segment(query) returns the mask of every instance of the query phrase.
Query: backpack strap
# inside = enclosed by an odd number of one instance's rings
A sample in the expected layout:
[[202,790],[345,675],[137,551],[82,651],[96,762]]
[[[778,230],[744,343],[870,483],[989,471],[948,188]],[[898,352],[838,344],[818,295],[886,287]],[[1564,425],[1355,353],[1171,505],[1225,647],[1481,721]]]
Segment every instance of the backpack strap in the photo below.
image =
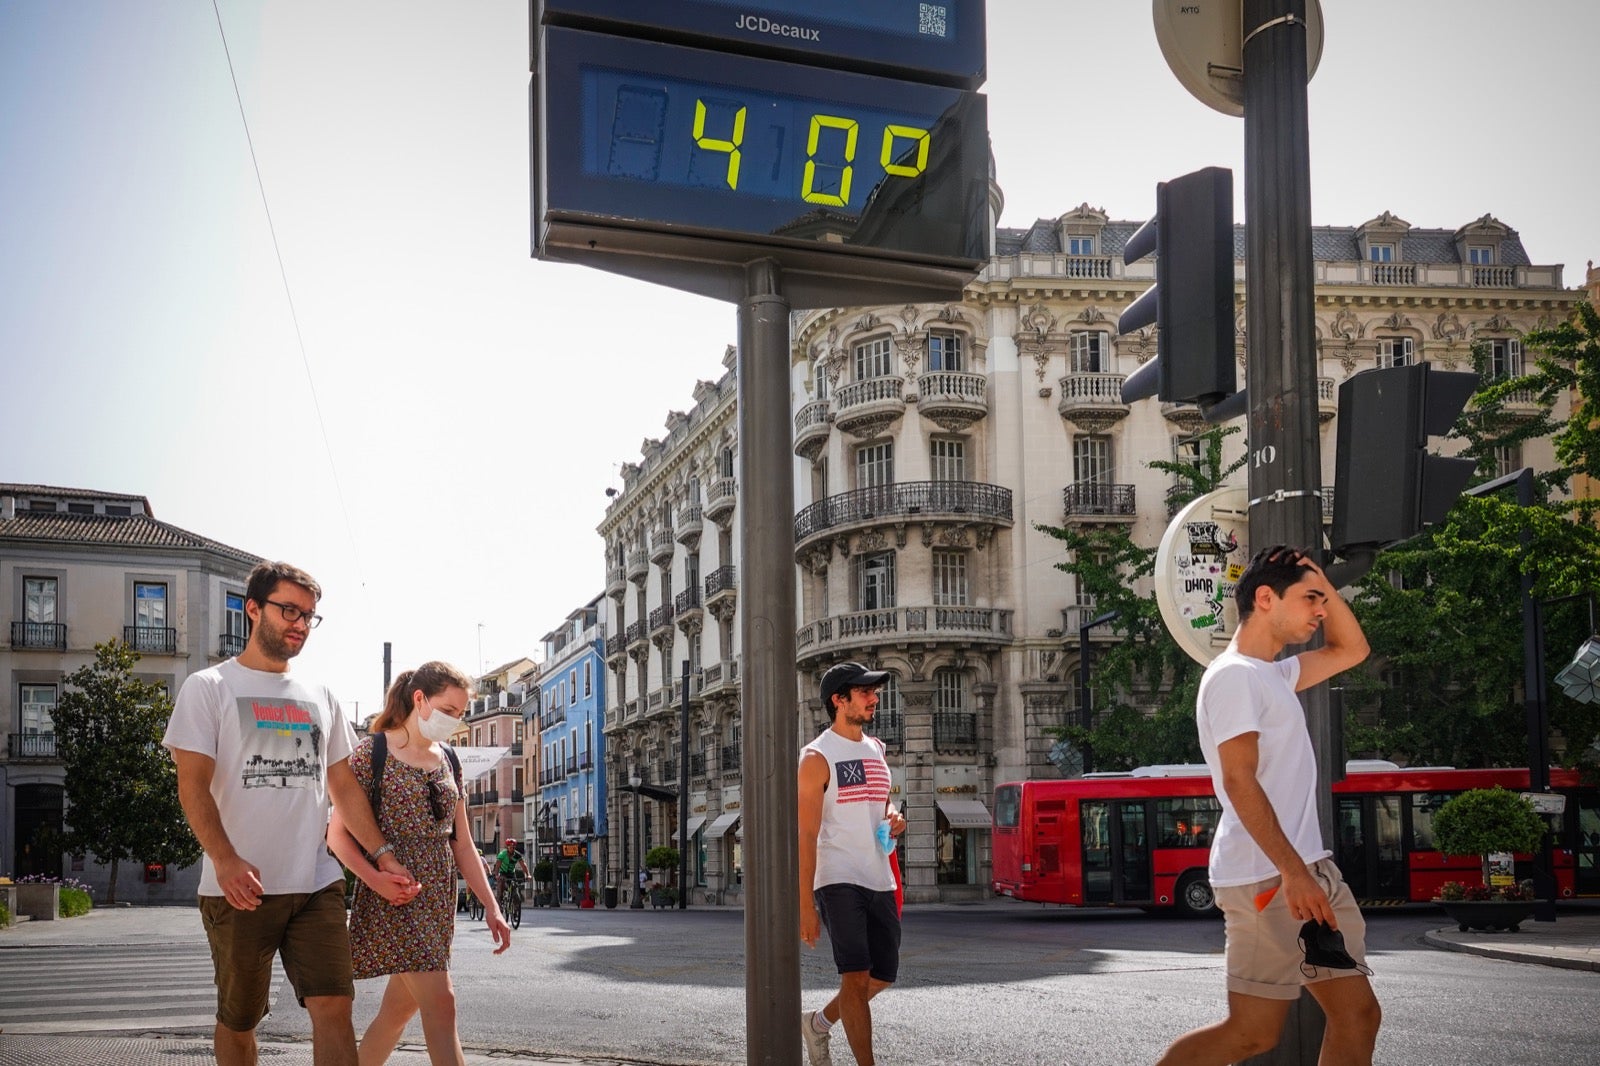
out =
[[385,732],[373,733],[370,756],[371,778],[368,793],[369,802],[375,824],[378,819],[382,795],[381,784],[387,756],[387,738]]
[[[464,796],[463,772],[458,756],[450,744],[442,744],[441,747],[445,757],[450,764],[459,795]],[[456,826],[453,818],[449,839],[453,841],[456,839]]]

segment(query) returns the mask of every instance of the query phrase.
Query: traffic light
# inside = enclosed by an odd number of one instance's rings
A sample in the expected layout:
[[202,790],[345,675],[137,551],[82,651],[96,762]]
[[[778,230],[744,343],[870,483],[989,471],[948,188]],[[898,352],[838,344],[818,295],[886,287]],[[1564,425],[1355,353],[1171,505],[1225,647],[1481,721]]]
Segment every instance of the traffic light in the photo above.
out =
[[1213,166],[1157,185],[1157,213],[1129,239],[1124,252],[1125,264],[1156,253],[1156,284],[1121,312],[1118,329],[1123,335],[1154,322],[1159,330],[1159,354],[1125,379],[1120,398],[1127,404],[1156,394],[1162,401],[1197,403],[1206,407],[1236,392],[1233,203],[1231,170]]
[[1342,382],[1339,392],[1334,509],[1330,541],[1336,553],[1352,547],[1378,547],[1405,540],[1444,518],[1467,484],[1477,465],[1473,459],[1439,457],[1426,452],[1427,437],[1447,434],[1479,383],[1474,373],[1436,371],[1425,363],[1362,372]]

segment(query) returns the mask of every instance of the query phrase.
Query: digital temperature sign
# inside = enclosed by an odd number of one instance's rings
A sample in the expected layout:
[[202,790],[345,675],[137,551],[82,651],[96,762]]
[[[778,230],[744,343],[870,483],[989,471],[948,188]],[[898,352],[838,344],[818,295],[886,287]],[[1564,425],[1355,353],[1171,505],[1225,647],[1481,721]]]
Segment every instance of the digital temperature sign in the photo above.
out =
[[[973,272],[988,256],[988,152],[985,99],[975,92],[552,26],[545,28],[533,104],[543,155],[535,160],[535,241],[545,254],[562,259],[561,247],[600,249],[603,242],[625,254],[648,245],[651,252],[748,263],[757,244],[790,266],[784,254],[884,256]],[[683,244],[696,238],[725,244],[723,251]],[[657,235],[652,241],[630,242],[619,231]]]
[[983,0],[541,0],[542,18],[547,24],[572,26],[732,50],[931,81],[966,88],[978,88],[985,76]]

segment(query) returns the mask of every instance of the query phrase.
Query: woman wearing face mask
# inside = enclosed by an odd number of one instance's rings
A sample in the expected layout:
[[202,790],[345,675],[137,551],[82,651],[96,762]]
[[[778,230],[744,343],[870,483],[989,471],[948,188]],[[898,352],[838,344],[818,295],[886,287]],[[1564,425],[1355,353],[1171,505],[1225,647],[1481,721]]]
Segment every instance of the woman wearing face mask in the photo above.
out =
[[350,916],[350,938],[356,979],[391,975],[378,1012],[359,1042],[359,1066],[380,1066],[390,1057],[411,1017],[418,1013],[433,1066],[465,1063],[458,1032],[455,995],[448,968],[454,932],[457,870],[486,909],[486,919],[499,955],[510,945],[510,929],[501,914],[470,837],[464,802],[443,745],[456,729],[469,701],[471,681],[450,664],[434,661],[400,675],[388,691],[383,709],[349,758],[350,767],[366,792],[371,793],[374,740],[382,733],[388,751],[382,762],[380,802],[374,806],[385,839],[421,886],[414,899],[406,903],[393,883],[380,878],[375,865],[346,829],[334,807],[327,840],[335,855],[360,879]]

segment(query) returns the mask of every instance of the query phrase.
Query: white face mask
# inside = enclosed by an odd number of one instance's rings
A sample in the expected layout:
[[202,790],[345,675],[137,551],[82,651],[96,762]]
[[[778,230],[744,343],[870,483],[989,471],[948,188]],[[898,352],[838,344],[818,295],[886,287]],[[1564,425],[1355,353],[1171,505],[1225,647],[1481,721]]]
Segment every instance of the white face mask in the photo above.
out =
[[458,727],[459,720],[430,706],[428,717],[419,717],[418,724],[419,731],[428,740],[438,743],[447,742]]

